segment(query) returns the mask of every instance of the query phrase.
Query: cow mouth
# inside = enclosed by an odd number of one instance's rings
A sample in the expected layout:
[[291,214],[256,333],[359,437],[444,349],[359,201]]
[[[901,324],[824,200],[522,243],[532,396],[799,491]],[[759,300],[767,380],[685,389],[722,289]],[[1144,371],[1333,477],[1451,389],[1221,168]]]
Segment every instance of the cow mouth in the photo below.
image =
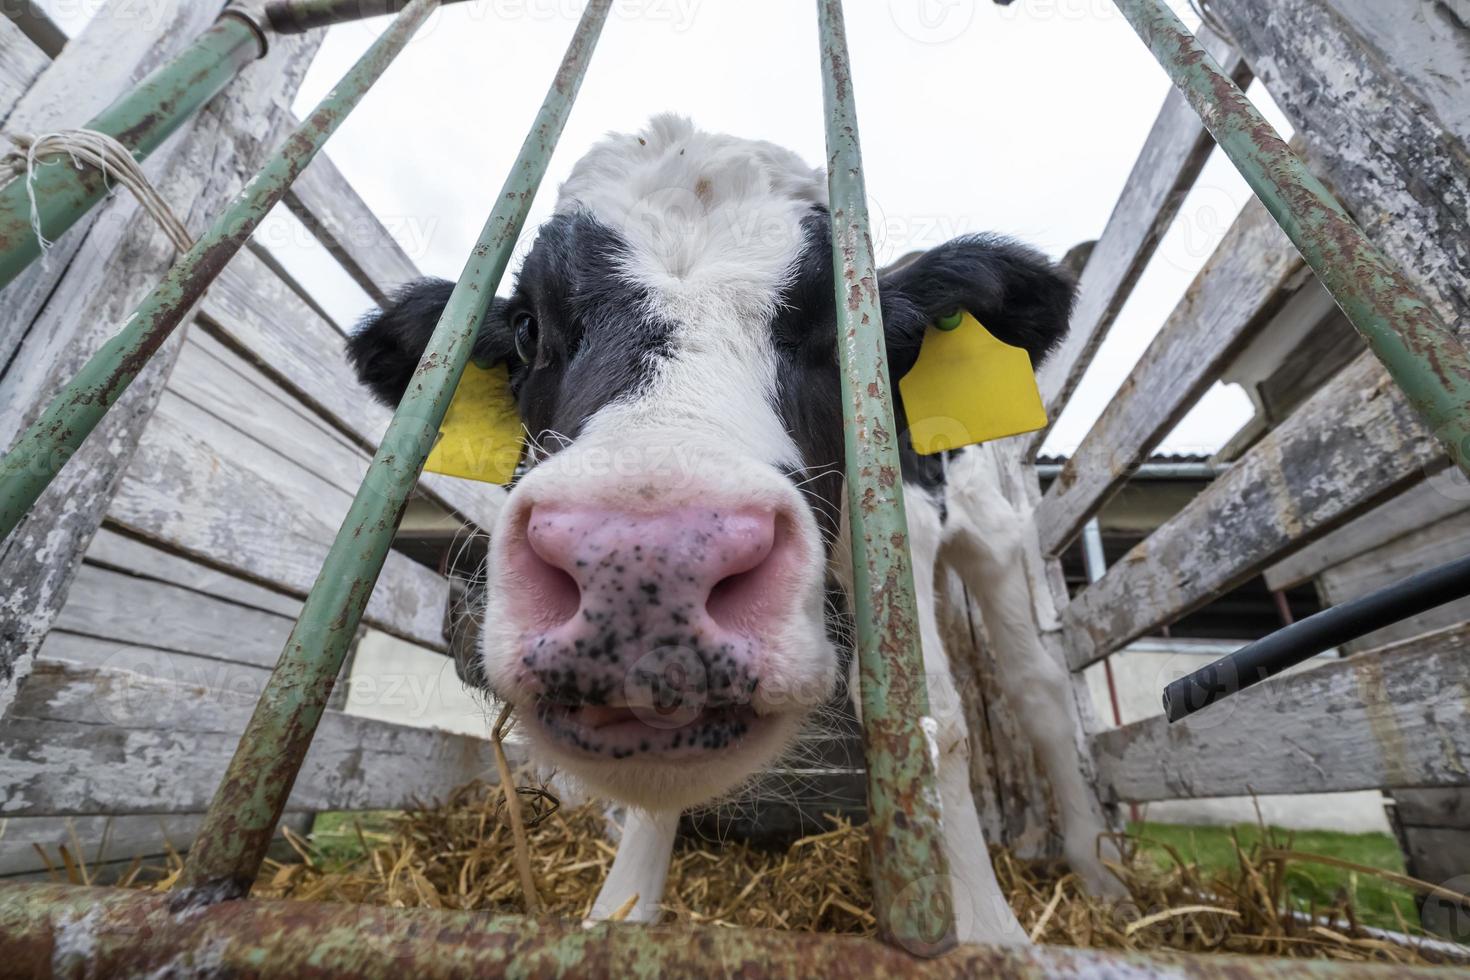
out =
[[533,714],[537,728],[560,748],[585,756],[617,760],[637,758],[666,761],[695,758],[736,747],[765,723],[751,705],[717,706],[662,712],[651,707],[640,707],[558,703],[546,700],[537,700]]

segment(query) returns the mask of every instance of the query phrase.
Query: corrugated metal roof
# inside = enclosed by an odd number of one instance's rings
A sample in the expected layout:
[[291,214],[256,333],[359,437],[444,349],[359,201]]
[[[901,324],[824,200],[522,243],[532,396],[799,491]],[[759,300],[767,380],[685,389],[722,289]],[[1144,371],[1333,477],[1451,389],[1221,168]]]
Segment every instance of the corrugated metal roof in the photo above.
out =
[[[1145,465],[1152,464],[1178,464],[1209,463],[1213,457],[1209,454],[1173,453],[1153,454],[1145,460]],[[1066,463],[1070,457],[1066,454],[1049,454],[1037,457],[1037,463],[1044,465],[1058,465]]]

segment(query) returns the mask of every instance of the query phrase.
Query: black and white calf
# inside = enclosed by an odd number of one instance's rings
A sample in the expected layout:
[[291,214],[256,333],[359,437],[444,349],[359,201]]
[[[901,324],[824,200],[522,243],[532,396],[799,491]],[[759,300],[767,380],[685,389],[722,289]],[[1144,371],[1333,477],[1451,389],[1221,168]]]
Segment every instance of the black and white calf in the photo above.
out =
[[[537,750],[590,789],[631,805],[622,844],[596,907],[604,916],[637,894],[634,919],[656,916],[680,811],[730,792],[780,755],[834,689],[845,658],[829,637],[824,616],[827,576],[850,580],[842,490],[842,432],[825,174],[775,145],[700,132],[683,118],[659,117],[641,134],[608,137],[578,162],[506,299],[496,299],[475,344],[477,362],[505,362],[532,448],[533,466],[511,492],[492,534],[482,655],[492,690],[514,704]],[[981,452],[959,453],[948,465],[905,452],[904,475],[924,650],[939,743],[943,820],[962,939],[1023,942],[1023,933],[996,886],[970,789],[966,725],[935,624],[936,563],[952,562],[977,597],[1002,665],[1003,683],[1043,754],[1064,818],[1067,856],[1093,889],[1109,890],[1109,878],[1093,851],[1104,826],[1079,765],[1066,675],[1039,647],[1021,565],[1023,520],[1007,505]],[[926,324],[961,307],[1038,361],[1065,333],[1074,286],[1041,255],[1010,240],[987,236],[955,240],[903,265],[879,282],[893,384],[913,365]],[[362,379],[388,404],[400,399],[452,288],[448,282],[426,280],[404,287],[387,309],[369,316],[348,347]]]

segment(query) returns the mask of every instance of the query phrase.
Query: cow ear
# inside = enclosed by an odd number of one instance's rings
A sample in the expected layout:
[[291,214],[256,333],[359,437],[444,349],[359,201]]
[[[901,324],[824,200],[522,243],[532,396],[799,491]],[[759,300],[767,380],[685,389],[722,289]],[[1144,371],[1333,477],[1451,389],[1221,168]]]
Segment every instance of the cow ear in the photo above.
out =
[[[404,285],[393,294],[386,305],[365,315],[347,341],[347,355],[361,381],[385,404],[396,406],[401,399],[450,298],[455,283],[435,278],[423,278]],[[471,356],[477,363],[488,364],[506,361],[512,353],[509,331],[505,323],[506,300],[496,298],[477,335]]]
[[879,283],[891,371],[894,377],[905,375],[917,359],[926,326],[957,311],[968,311],[1000,341],[1027,350],[1035,368],[1066,334],[1075,293],[1075,281],[1042,253],[1002,236],[980,235],[956,239],[928,251],[912,255],[881,273]]

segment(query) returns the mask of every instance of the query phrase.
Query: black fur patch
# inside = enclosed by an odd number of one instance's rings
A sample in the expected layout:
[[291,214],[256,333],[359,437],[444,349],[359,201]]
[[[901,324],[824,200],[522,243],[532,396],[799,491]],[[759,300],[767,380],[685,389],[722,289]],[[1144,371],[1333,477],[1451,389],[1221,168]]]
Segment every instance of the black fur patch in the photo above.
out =
[[[360,379],[379,400],[395,407],[403,395],[453,291],[454,283],[436,278],[424,278],[399,287],[383,309],[371,311],[361,319],[346,344],[347,354]],[[514,356],[508,346],[508,335],[487,328],[502,310],[505,301],[496,299],[492,304],[475,342],[472,358],[485,363],[496,363]]]
[[[552,431],[573,440],[587,420],[606,404],[634,396],[647,383],[659,358],[667,355],[673,325],[651,313],[646,290],[628,281],[619,263],[628,247],[617,233],[584,213],[557,216],[543,226],[508,298],[494,300],[474,344],[473,357],[478,363],[507,363],[523,421],[537,438]],[[398,404],[453,290],[453,283],[428,277],[400,288],[385,308],[365,316],[347,343],[347,353],[361,380],[386,404]],[[514,349],[511,324],[523,312],[535,317],[541,338],[534,363],[522,364]],[[559,448],[556,439],[543,439],[549,449]]]
[[[539,439],[552,431],[571,441],[588,421],[604,405],[634,397],[649,382],[658,361],[669,354],[674,324],[655,315],[646,289],[627,280],[622,261],[628,247],[619,234],[585,213],[557,216],[543,226],[518,278],[517,287],[507,306],[508,324],[522,309],[532,313],[540,324],[541,350],[535,363],[513,372],[512,380],[528,430]],[[559,448],[555,439],[543,439],[550,451]]]
[[[941,456],[920,456],[912,450],[897,382],[915,363],[926,326],[940,316],[962,308],[968,310],[1002,341],[1025,348],[1037,366],[1065,335],[1075,290],[1073,281],[1037,251],[996,235],[959,238],[879,274],[879,285],[899,441],[902,478],[943,500],[944,468]],[[805,243],[781,298],[771,329],[778,354],[778,410],[803,459],[805,470],[789,474],[809,494],[822,500],[818,518],[825,530],[835,530],[843,449],[840,379],[837,364],[835,303],[829,218],[825,210],[814,211],[804,222]]]
[[[543,226],[508,299],[494,301],[475,343],[476,361],[510,363],[512,387],[528,430],[551,452],[574,440],[591,417],[607,404],[636,397],[647,385],[659,360],[670,355],[674,324],[654,315],[647,290],[626,278],[622,271],[627,245],[617,233],[584,212],[556,216]],[[1027,350],[1037,366],[1065,335],[1076,288],[1073,280],[1039,252],[997,235],[958,238],[880,273],[879,284],[899,434],[902,477],[942,499],[944,470],[941,456],[919,456],[910,448],[897,380],[913,366],[927,325],[947,313],[966,308],[1001,340]],[[803,223],[804,243],[780,296],[769,330],[778,356],[776,409],[801,453],[804,468],[787,474],[811,497],[822,528],[835,534],[842,486],[843,436],[829,221],[826,209],[814,209]],[[427,279],[402,287],[385,309],[366,316],[348,343],[348,353],[364,384],[391,405],[400,400],[453,288],[447,281]],[[509,325],[524,312],[539,323],[540,345],[533,364],[519,363]]]

